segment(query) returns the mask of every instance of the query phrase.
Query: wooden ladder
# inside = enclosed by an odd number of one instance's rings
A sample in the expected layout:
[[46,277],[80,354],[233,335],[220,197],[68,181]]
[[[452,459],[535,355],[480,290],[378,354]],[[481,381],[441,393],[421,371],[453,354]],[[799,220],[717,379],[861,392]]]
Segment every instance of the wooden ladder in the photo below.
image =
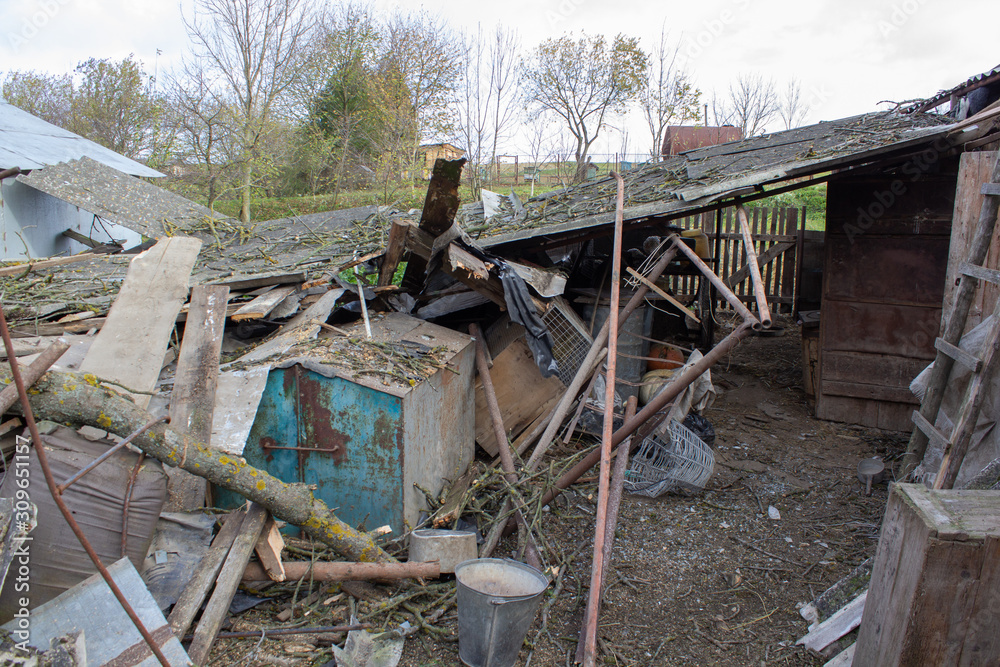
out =
[[[967,260],[960,268],[960,277],[952,310],[946,322],[943,335],[935,340],[936,355],[927,390],[919,411],[914,411],[912,419],[915,425],[904,461],[904,477],[909,475],[922,459],[929,440],[944,446],[944,457],[934,481],[934,489],[952,488],[969,446],[982,405],[987,396],[987,386],[1000,358],[1000,299],[996,302],[994,323],[985,342],[982,359],[970,354],[959,347],[973,301],[981,280],[1000,285],[1000,272],[982,266],[990,247],[1000,209],[1000,155],[989,182],[983,184],[981,191],[985,196]],[[946,436],[934,426],[955,362],[971,370],[972,375],[950,436]]]

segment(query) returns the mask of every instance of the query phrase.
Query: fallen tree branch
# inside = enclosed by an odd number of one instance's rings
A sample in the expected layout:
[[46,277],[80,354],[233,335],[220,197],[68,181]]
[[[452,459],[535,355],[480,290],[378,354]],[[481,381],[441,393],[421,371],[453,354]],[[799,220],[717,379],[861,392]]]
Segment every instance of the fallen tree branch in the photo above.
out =
[[[266,507],[275,517],[300,527],[316,539],[330,546],[345,558],[361,562],[395,562],[393,558],[377,545],[371,536],[358,531],[335,516],[323,501],[315,497],[307,484],[287,484],[264,471],[248,465],[242,458],[205,445],[161,423],[134,439],[133,444],[150,456],[166,464],[180,468]],[[56,422],[90,425],[119,435],[134,432],[149,421],[149,413],[113,390],[101,386],[93,374],[50,372],[35,384],[30,400],[34,412]],[[10,369],[0,368],[0,383],[10,382]],[[20,413],[20,406],[15,404],[10,411]]]

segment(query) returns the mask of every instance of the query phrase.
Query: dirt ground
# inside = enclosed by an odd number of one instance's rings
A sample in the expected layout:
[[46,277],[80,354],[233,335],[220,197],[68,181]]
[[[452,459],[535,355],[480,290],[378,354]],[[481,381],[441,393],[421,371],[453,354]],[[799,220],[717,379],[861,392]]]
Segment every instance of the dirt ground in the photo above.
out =
[[[668,495],[653,499],[624,494],[599,631],[600,665],[822,665],[825,659],[794,644],[808,628],[797,607],[810,601],[875,552],[888,487],[879,484],[868,498],[855,475],[858,460],[876,455],[894,463],[905,447],[907,435],[816,420],[802,387],[800,340],[797,327],[786,319],[783,337],[750,337],[711,371],[720,398],[704,413],[717,430],[715,472],[704,494],[688,497]],[[522,648],[517,665],[571,665],[588,593],[596,498],[596,481],[576,484],[544,513],[542,531],[549,546],[545,563],[560,567]],[[431,628],[408,636],[400,666],[458,665],[457,615],[447,582],[417,604],[400,604],[391,623],[386,615],[372,621],[388,628],[405,619],[416,625],[418,617]],[[301,637],[285,640],[218,640],[211,664],[332,665],[330,652],[322,644],[341,637]],[[353,597],[333,586],[321,594],[335,599],[313,605],[299,625],[330,625],[348,620]],[[287,600],[279,598],[234,618],[234,629],[277,627],[274,616]],[[362,586],[355,611],[363,616],[402,591],[390,586]],[[509,555],[515,545],[504,541],[498,555]],[[299,589],[299,600],[309,594],[307,583]],[[781,518],[768,517],[772,506]]]

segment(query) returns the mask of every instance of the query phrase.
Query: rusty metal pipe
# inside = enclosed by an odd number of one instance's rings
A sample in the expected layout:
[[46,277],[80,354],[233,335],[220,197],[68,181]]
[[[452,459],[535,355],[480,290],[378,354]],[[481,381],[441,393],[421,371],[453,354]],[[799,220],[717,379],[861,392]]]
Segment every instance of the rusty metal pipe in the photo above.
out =
[[598,497],[591,579],[584,636],[584,667],[594,667],[596,659],[596,641],[599,610],[604,572],[604,551],[606,535],[612,445],[619,317],[623,217],[624,201],[624,181],[618,173],[611,172],[617,184],[616,215],[613,246],[611,280],[611,304],[608,320],[609,326],[608,335],[607,373],[605,385],[604,419],[600,452],[600,469],[598,479]]
[[[17,363],[11,363],[11,372],[22,406],[24,417],[33,441],[40,466],[53,499],[71,529],[118,601],[135,626],[157,660],[165,667],[171,667],[169,662],[151,634],[142,622],[104,565],[82,531],[57,489],[56,485],[34,417],[24,382]],[[14,358],[14,347],[1,303],[0,306],[0,335],[7,350],[9,358]]]
[[[477,324],[471,323],[468,330],[475,340],[477,369],[483,386],[484,394],[498,446],[504,476],[511,489],[511,495],[513,499],[518,478],[510,447],[503,424],[501,412],[496,396],[489,369],[485,342],[481,331]],[[541,560],[534,543],[529,526],[524,517],[520,503],[515,503],[516,510],[515,515],[520,530],[524,531],[526,548],[525,555],[529,565],[542,570]]]
[[[626,421],[613,437],[612,444],[617,446],[637,430],[640,426],[668,403],[676,398],[686,387],[727,353],[740,341],[752,332],[752,325],[748,322],[744,322],[728,336],[717,344],[711,351],[672,382],[649,404],[632,419]],[[550,503],[556,496],[575,482],[600,460],[600,452],[594,451],[563,475],[541,500],[542,505]]]
[[757,304],[759,319],[763,328],[769,328],[772,322],[758,262],[758,258],[745,209],[741,204],[737,209],[737,216],[741,229],[743,243],[748,265],[755,298]]
[[109,449],[89,464],[80,470],[62,484],[55,487],[59,494],[63,494],[69,487],[120,450],[129,444],[137,437],[159,423],[169,421],[168,417],[164,416],[149,422]]
[[[40,379],[59,358],[69,349],[70,343],[63,338],[59,338],[43,351],[39,355],[24,371],[22,378],[25,386],[31,386]],[[0,414],[6,413],[19,399],[17,384],[10,384],[0,392]],[[17,363],[16,358],[9,354],[8,361],[11,366],[12,370]]]
[[[606,538],[604,546],[602,581],[607,578],[615,537],[615,533],[622,495],[625,474],[628,466],[629,457],[628,447],[618,448],[611,480],[606,525]],[[625,413],[626,420],[631,419],[636,413],[638,399],[634,396],[630,396],[626,404]],[[577,646],[576,663],[584,662],[585,647],[582,637]],[[589,623],[589,607],[585,612],[583,624],[585,628]],[[599,600],[597,610],[599,615],[600,604]]]
[[673,236],[673,246],[684,253],[687,257],[717,289],[722,297],[731,305],[744,320],[751,323],[755,329],[761,329],[761,324],[751,312],[725,283],[722,279],[717,276],[708,265],[698,257],[696,253],[685,245],[678,236]]
[[[569,409],[570,404],[579,393],[584,383],[589,376],[589,369],[594,367],[608,339],[610,318],[608,318],[596,336],[579,370],[557,406],[553,409],[553,417],[545,431],[539,439],[535,449],[525,466],[525,470],[530,473],[536,469],[542,457],[551,445]],[[618,315],[619,328],[641,304],[649,290],[646,285],[640,284],[629,301]],[[676,248],[668,248],[646,277],[653,283],[659,278],[676,255]]]

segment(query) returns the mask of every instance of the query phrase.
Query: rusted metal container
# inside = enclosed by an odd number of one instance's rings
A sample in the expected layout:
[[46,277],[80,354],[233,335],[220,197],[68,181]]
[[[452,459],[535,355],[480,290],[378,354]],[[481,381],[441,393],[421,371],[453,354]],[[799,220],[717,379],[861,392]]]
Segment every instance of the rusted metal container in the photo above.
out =
[[[376,356],[358,361],[355,372],[324,363],[321,354],[336,353],[340,335],[330,340],[330,347],[317,346],[316,357],[271,370],[243,455],[249,463],[287,482],[314,484],[316,494],[346,522],[369,530],[388,524],[398,536],[406,525],[414,526],[427,501],[415,483],[434,494],[440,493],[445,479],[455,479],[467,466],[474,456],[474,351],[472,339],[466,335],[398,313],[372,318],[373,341],[437,348],[435,357],[446,365],[413,386],[378,373],[388,368],[387,360]],[[219,489],[218,505],[231,508],[243,502],[243,498]],[[365,339],[364,327],[349,330],[350,338]]]
[[736,141],[743,139],[743,135],[740,129],[732,126],[713,126],[705,127],[683,126],[670,126],[665,130],[662,152],[663,156],[677,155],[686,151],[714,145]]

